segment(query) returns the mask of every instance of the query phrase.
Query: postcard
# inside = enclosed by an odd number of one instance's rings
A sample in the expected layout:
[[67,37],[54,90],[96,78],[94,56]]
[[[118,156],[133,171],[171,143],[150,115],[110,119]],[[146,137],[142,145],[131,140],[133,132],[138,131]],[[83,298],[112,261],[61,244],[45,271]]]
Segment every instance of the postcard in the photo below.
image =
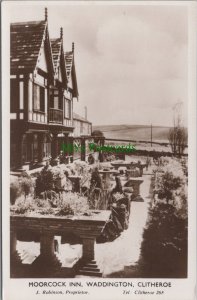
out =
[[3,300],[94,299],[118,300],[123,299],[169,299],[195,300],[196,261],[196,49],[197,7],[195,1],[3,1],[2,6],[2,171],[3,177],[2,188]]

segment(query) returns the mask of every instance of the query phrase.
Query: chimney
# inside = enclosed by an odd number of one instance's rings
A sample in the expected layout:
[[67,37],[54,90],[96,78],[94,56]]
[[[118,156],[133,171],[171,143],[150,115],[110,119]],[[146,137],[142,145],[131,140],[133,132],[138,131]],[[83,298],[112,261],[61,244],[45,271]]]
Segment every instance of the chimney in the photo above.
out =
[[85,111],[85,118],[87,121],[87,106],[84,107]]
[[60,31],[60,37],[62,40],[63,36],[63,28],[61,26]]
[[45,9],[45,21],[49,20],[48,19],[48,11],[46,7]]
[[72,52],[74,52],[74,41],[72,44]]

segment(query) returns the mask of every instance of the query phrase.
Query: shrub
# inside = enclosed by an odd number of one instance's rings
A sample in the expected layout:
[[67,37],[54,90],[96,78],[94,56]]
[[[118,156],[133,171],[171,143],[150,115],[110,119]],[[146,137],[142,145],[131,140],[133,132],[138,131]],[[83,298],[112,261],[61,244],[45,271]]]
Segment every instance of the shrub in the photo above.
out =
[[40,199],[38,198],[34,199],[31,197],[26,197],[22,196],[17,199],[14,205],[11,206],[11,212],[18,214],[28,214],[26,213],[33,215],[41,214],[60,215],[76,215],[80,213],[84,213],[88,211],[89,209],[87,198],[86,198],[74,193],[65,193],[61,195],[61,197],[56,201],[56,205],[53,205],[53,202],[49,199]]
[[24,196],[20,196],[15,202],[14,206],[11,207],[11,211],[12,211],[18,214],[25,214],[27,212],[35,209],[34,204],[32,200],[32,198],[26,197],[23,195]]
[[176,208],[170,204],[162,203],[158,203],[154,207],[150,208],[149,213],[149,219],[143,234],[143,241],[141,247],[141,263],[145,276],[152,277],[187,277],[187,218],[183,219],[178,217],[176,214]]
[[143,241],[141,247],[141,264],[144,276],[153,277],[187,277],[187,230],[188,226],[187,199],[187,179],[184,174],[183,169],[180,163],[177,159],[168,159],[163,160],[163,166],[156,173],[154,185],[154,191],[158,194],[158,198],[154,199],[154,203],[149,210],[149,217],[143,235]]
[[18,178],[15,178],[10,184],[10,202],[12,206],[15,202],[18,196],[19,197],[21,194],[21,188],[19,183]]
[[88,201],[86,197],[78,195],[77,193],[73,193],[69,192],[71,193],[63,193],[60,197],[59,209],[60,208],[59,214],[62,215],[69,215],[67,214],[75,215],[80,213],[84,213],[88,211],[89,209]]
[[54,187],[54,175],[52,169],[52,168],[47,165],[47,166],[44,167],[38,175],[37,179],[36,180],[36,184],[35,191],[37,196],[41,195],[39,194],[48,190],[52,190]]
[[182,181],[180,177],[175,177],[172,172],[168,172],[167,170],[158,180],[158,184],[157,189],[158,187],[157,193],[158,191],[158,196],[160,199],[164,199],[165,198],[167,202],[173,199],[173,194],[174,190],[176,190],[181,186],[182,182]]
[[75,174],[76,174],[80,176],[83,176],[88,174],[91,168],[91,166],[89,166],[86,162],[82,161],[76,161],[73,163],[73,167]]
[[21,188],[21,192],[24,193],[25,197],[28,195],[33,193],[34,189],[34,183],[30,175],[29,175],[25,172],[24,171],[21,175],[21,177],[19,179],[19,183]]

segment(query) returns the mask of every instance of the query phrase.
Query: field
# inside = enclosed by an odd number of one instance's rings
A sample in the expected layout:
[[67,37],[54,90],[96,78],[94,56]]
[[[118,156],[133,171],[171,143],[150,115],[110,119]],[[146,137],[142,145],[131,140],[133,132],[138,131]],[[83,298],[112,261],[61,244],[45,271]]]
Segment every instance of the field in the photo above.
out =
[[[105,137],[108,138],[116,138],[133,140],[140,141],[151,141],[151,128],[150,126],[142,125],[101,125],[97,126],[93,126],[93,130],[98,130],[102,131]],[[152,141],[168,143],[168,134],[170,127],[153,126],[152,129]]]

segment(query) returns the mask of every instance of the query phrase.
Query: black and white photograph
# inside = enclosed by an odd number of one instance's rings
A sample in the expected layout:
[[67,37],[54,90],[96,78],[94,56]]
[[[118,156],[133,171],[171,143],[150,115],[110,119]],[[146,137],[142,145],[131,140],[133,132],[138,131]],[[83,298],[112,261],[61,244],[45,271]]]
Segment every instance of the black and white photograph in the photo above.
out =
[[[190,18],[191,7],[185,1],[133,1],[123,2],[53,1],[44,2],[30,1],[9,1],[9,5],[4,7],[9,27],[5,34],[10,41],[6,53],[9,68],[6,72],[7,92],[8,97],[5,101],[9,111],[6,138],[10,142],[7,150],[9,173],[6,179],[9,185],[6,201],[9,221],[6,231],[9,241],[9,266],[9,278],[13,280],[26,279],[30,282],[42,282],[46,279],[61,280],[72,279],[76,282],[95,282],[98,288],[123,282],[122,293],[144,300],[149,288],[153,288],[153,297],[164,297],[167,289],[171,287],[171,279],[186,280],[190,277],[189,264],[189,245],[189,211],[196,206],[194,196],[190,192],[190,169],[189,167],[191,143],[189,121],[195,123],[195,107],[192,96],[190,64],[191,45]],[[39,284],[32,299],[38,299],[43,290]],[[137,279],[139,283],[133,286],[132,279]],[[193,299],[188,292],[188,298],[178,298],[185,300]],[[4,300],[15,300],[10,296]],[[146,283],[139,284],[144,278]],[[111,297],[105,299],[121,299]]]

